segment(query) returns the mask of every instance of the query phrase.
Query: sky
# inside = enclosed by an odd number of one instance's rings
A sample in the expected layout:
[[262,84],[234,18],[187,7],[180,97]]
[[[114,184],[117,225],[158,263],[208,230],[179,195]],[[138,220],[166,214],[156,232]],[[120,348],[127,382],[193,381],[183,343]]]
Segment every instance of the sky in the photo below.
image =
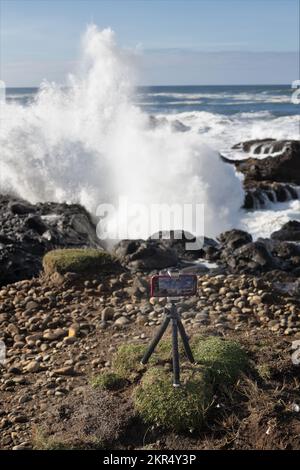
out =
[[138,48],[141,52],[139,63],[139,84],[144,85],[160,85],[283,84],[288,84],[299,78],[299,30],[300,26],[299,9],[299,0],[17,0],[0,0],[0,79],[5,81],[7,86],[16,87],[38,86],[43,79],[63,83],[65,75],[75,69],[79,54],[80,39],[88,24],[95,23],[101,28],[110,27],[115,31],[119,45],[128,48]]

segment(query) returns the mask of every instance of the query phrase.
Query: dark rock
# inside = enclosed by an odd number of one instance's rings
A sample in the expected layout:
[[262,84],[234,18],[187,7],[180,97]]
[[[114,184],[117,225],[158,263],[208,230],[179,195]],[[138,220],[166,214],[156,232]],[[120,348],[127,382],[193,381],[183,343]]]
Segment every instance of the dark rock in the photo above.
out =
[[13,201],[9,202],[8,207],[12,214],[20,215],[24,215],[28,214],[33,213],[35,212],[34,207],[30,204],[24,201],[24,202],[19,201],[15,200],[11,200]]
[[234,250],[242,246],[251,242],[252,242],[252,236],[248,233],[244,231],[236,229],[232,229],[232,230],[221,233],[218,238],[222,245],[226,246],[227,249]]
[[293,243],[286,242],[286,241],[277,240],[263,239],[264,243],[270,252],[275,256],[284,259],[289,260],[293,257],[299,255],[300,251],[300,250],[299,246]]
[[196,260],[200,258],[211,258],[218,250],[218,244],[215,240],[205,237],[196,237],[192,234],[186,231],[180,230],[171,230],[169,231],[163,231],[157,232],[150,237],[149,240],[161,240],[165,246],[175,251],[180,259],[187,260]]
[[[269,153],[270,144],[272,147],[276,145],[276,139],[272,138],[267,138],[265,139],[258,139],[247,141],[240,143],[236,144],[231,148],[240,150],[241,148],[244,152],[248,153],[251,151],[255,154],[259,154],[263,153],[265,154]],[[280,151],[278,150],[273,150],[276,151]]]
[[12,244],[3,247],[0,251],[0,286],[5,284],[9,284],[15,282],[19,280],[28,279],[38,274],[41,268],[41,261],[40,257],[30,254],[30,252],[23,249],[19,246],[15,246]]
[[266,247],[262,242],[257,241],[255,242],[247,243],[232,251],[229,249],[222,251],[221,256],[221,260],[227,264],[232,272],[251,273],[257,273],[271,269],[274,269],[274,263],[276,266],[276,262],[273,259],[272,255],[268,251]]
[[254,263],[260,267],[264,267],[273,266],[273,260],[265,245],[261,242],[257,241],[255,242],[249,243],[237,249],[236,252],[237,257],[246,259],[248,263]]
[[296,277],[300,267],[300,246],[294,243],[273,239],[259,239],[253,242],[251,235],[246,232],[236,229],[223,233],[218,237],[221,243],[220,252],[220,263],[231,272],[236,273],[248,273],[255,274],[278,271],[293,273]]
[[178,261],[178,257],[175,250],[167,247],[162,241],[156,240],[122,240],[115,246],[114,251],[115,254],[123,265],[129,268],[147,270],[161,269],[176,265]]
[[252,209],[256,207],[255,200],[251,192],[247,192],[245,195],[243,207],[245,209]]
[[25,226],[41,235],[47,231],[47,227],[43,221],[42,220],[40,216],[36,215],[34,215],[27,217],[25,220]]
[[10,196],[0,196],[0,285],[11,283],[38,275],[42,267],[41,262],[43,256],[46,252],[56,248],[87,247],[101,248],[101,246],[96,234],[96,227],[87,211],[82,206],[54,203],[41,203],[34,205]]
[[222,157],[224,161],[235,165],[238,171],[245,175],[245,186],[260,181],[267,181],[288,182],[296,184],[300,184],[300,141],[296,140],[288,140],[276,141],[273,139],[265,139],[263,140],[256,140],[244,142],[236,145],[232,148],[241,150],[247,153],[251,152],[253,154],[263,156],[263,158],[258,159],[253,157],[242,160],[232,160]]
[[248,209],[254,209],[265,208],[271,203],[284,202],[297,199],[299,198],[298,193],[297,187],[290,183],[284,183],[264,181],[257,181],[255,182],[246,180],[244,183],[245,191],[245,196],[243,208]]
[[298,221],[289,221],[281,227],[281,229],[272,233],[271,238],[274,240],[295,241],[300,241],[300,222]]

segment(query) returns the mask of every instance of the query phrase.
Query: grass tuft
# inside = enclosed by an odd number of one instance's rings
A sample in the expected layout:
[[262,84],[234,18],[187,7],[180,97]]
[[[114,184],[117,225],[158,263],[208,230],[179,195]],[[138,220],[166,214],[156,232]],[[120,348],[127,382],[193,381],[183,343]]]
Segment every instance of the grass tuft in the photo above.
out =
[[171,374],[160,368],[150,368],[143,377],[140,384],[134,391],[133,398],[136,410],[144,421],[149,424],[153,424],[177,431],[188,431],[199,430],[203,425],[206,413],[212,401],[212,388],[205,372],[195,367],[182,371],[181,379],[182,383],[181,388],[174,388],[171,379]]
[[116,390],[122,388],[124,384],[124,379],[120,377],[120,376],[113,372],[110,372],[104,371],[99,374],[93,377],[90,382],[92,386],[92,387],[97,388],[108,390]]
[[118,266],[118,262],[110,254],[106,252],[94,249],[58,249],[48,252],[43,259],[43,266],[46,274],[51,274],[55,273],[64,274],[68,272],[72,272],[80,274],[94,274],[115,271]]
[[210,337],[206,339],[200,338],[195,338],[192,342],[192,348],[196,362],[206,367],[210,373],[214,384],[221,385],[226,385],[234,383],[242,372],[245,372],[248,365],[248,359],[246,353],[237,342],[230,340],[225,340],[219,337]]
[[33,437],[32,441],[34,450],[45,450],[49,451],[66,450],[74,450],[103,449],[104,443],[96,437],[92,436],[83,436],[77,435],[69,436],[66,432],[59,435],[49,435],[44,429],[38,428],[33,430]]
[[146,346],[142,344],[122,344],[118,349],[114,355],[112,361],[112,367],[116,374],[120,377],[128,380],[133,381],[145,370],[145,366],[139,363],[141,360],[146,349]]

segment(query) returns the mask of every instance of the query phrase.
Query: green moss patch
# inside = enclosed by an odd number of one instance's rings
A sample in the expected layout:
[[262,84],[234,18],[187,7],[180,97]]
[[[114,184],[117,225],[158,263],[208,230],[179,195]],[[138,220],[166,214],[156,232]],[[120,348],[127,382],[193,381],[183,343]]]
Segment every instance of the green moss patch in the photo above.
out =
[[[199,430],[203,425],[206,414],[213,400],[213,395],[216,386],[223,385],[229,386],[235,382],[241,373],[246,371],[248,360],[246,353],[237,342],[216,337],[203,338],[198,336],[192,339],[191,346],[196,363],[192,365],[185,361],[181,361],[181,387],[174,389],[172,381],[172,373],[166,366],[170,363],[172,344],[169,338],[160,342],[155,352],[151,357],[148,367],[140,364],[142,358],[148,345],[138,344],[122,345],[114,355],[112,365],[114,372],[123,378],[133,381],[142,376],[141,380],[134,390],[133,397],[135,408],[145,423],[158,425],[168,429],[179,431]],[[180,353],[183,354],[183,346],[180,344]]]
[[119,264],[116,259],[106,252],[94,249],[58,249],[48,252],[43,259],[43,266],[46,274],[51,274],[56,273],[63,274],[70,272],[81,274],[96,274],[106,272],[113,272],[119,269]]
[[[147,366],[140,363],[143,356],[148,348],[148,344],[124,344],[119,347],[113,357],[112,366],[113,370],[122,378],[130,380],[135,380],[144,370],[145,372]],[[156,365],[167,362],[170,362],[172,357],[172,341],[168,337],[166,340],[162,340],[156,348],[149,361],[150,366]],[[179,344],[181,358],[184,353],[183,345]]]
[[241,373],[245,371],[248,365],[248,359],[246,353],[237,342],[229,340],[224,340],[218,337],[211,337],[204,339],[199,337],[194,339],[192,342],[192,348],[196,362],[205,366],[210,371],[214,384],[230,384],[235,382]]
[[112,367],[116,374],[120,377],[124,379],[131,380],[135,380],[139,376],[141,372],[145,370],[145,366],[140,363],[141,360],[146,350],[146,346],[142,344],[125,344],[120,346],[115,354],[114,354],[112,362]]
[[206,373],[195,367],[191,367],[190,369],[182,370],[181,378],[182,386],[179,388],[174,388],[172,383],[171,374],[161,368],[150,368],[143,377],[140,384],[134,392],[133,397],[135,408],[145,422],[150,424],[154,424],[177,431],[199,430],[203,425],[206,413],[212,401],[212,388],[210,384]]
[[122,388],[125,382],[123,378],[120,377],[120,376],[113,372],[108,372],[104,371],[91,379],[91,385],[95,388],[97,388],[109,390],[116,390]]

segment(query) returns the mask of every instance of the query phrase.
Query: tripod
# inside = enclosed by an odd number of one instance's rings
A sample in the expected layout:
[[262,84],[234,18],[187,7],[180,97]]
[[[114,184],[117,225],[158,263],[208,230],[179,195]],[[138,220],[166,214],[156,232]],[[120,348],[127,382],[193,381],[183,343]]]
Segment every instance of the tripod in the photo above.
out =
[[180,365],[179,360],[178,337],[178,331],[179,331],[184,347],[187,356],[190,362],[195,363],[194,358],[190,347],[188,338],[185,330],[180,318],[180,316],[177,311],[175,302],[173,298],[170,298],[171,304],[171,309],[165,309],[165,317],[163,322],[161,326],[154,337],[140,363],[144,365],[147,363],[159,342],[163,336],[171,320],[172,320],[172,350],[173,372],[173,387],[180,387]]

